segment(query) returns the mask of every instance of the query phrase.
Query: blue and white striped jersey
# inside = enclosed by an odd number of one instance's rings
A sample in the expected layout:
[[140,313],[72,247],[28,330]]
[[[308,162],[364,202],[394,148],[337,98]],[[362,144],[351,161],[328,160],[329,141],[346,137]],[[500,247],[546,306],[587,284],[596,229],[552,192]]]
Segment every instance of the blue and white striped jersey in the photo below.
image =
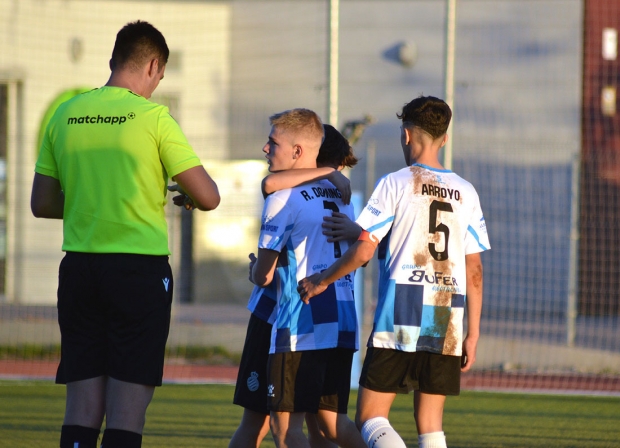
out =
[[323,180],[276,192],[267,197],[264,206],[258,248],[280,252],[275,279],[277,290],[276,316],[273,328],[270,353],[326,349],[335,347],[357,349],[357,326],[353,288],[353,273],[342,277],[321,294],[311,299],[310,304],[306,305],[302,302],[297,291],[297,281],[327,268],[348,249],[347,242],[328,243],[326,236],[322,234],[323,217],[331,215],[332,211],[338,211],[354,219],[352,206],[343,203],[339,192],[329,181]]
[[263,288],[262,287],[254,286],[253,290],[249,299],[247,307],[255,316],[268,323],[273,324],[275,317],[275,310],[277,292],[276,281],[275,281]]
[[379,288],[373,328],[368,344],[373,347],[388,348],[411,352],[424,351],[457,356],[462,354],[464,308],[466,293],[466,276],[465,255],[490,249],[487,232],[477,193],[472,185],[451,171],[433,169],[419,163],[382,177],[356,223],[379,240]]

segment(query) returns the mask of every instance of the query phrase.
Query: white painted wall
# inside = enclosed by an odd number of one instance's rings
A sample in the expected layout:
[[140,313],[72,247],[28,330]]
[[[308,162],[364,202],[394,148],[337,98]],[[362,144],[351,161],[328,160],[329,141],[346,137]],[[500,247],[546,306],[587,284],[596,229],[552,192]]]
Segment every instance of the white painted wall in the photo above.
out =
[[[0,82],[11,81],[13,106],[20,106],[20,115],[13,108],[9,139],[8,175],[9,203],[7,278],[6,301],[23,303],[56,303],[57,268],[61,258],[62,229],[61,222],[33,218],[28,206],[36,156],[36,143],[41,118],[51,101],[62,91],[76,87],[98,87],[105,84],[109,76],[108,64],[117,31],[125,24],[138,19],[149,21],[163,33],[172,52],[181,52],[181,70],[168,70],[156,93],[160,95],[174,95],[179,98],[178,119],[199,156],[204,160],[221,159],[227,156],[227,115],[229,92],[229,35],[230,9],[226,2],[46,0],[0,0]],[[78,61],[71,58],[71,43],[75,38],[82,42],[82,56]]]

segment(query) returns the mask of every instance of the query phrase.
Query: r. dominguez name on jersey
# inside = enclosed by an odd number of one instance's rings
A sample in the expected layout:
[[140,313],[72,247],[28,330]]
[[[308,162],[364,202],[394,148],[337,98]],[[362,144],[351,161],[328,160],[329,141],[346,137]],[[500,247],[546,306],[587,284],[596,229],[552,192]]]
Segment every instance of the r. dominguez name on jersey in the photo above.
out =
[[311,190],[314,196],[313,196],[306,190],[301,190],[300,194],[301,194],[303,198],[307,201],[318,198],[341,198],[342,196],[340,192],[336,188],[332,188],[312,187]]

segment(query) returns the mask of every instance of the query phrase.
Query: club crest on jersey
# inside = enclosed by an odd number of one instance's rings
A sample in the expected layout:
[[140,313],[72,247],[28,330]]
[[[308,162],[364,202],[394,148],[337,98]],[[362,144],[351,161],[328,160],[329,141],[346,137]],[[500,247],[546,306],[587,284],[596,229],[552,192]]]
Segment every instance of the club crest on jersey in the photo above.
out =
[[259,387],[258,373],[254,371],[253,370],[247,380],[247,384],[248,388],[251,392],[255,392]]

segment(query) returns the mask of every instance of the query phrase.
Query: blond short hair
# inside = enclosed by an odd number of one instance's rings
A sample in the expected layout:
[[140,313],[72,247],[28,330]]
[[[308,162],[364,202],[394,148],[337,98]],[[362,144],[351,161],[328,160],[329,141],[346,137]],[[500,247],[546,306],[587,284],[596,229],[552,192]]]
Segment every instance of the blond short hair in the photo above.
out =
[[269,119],[272,126],[278,128],[279,130],[293,134],[298,139],[304,139],[318,151],[319,148],[324,138],[324,130],[322,122],[318,115],[311,110],[302,108],[298,108],[289,110],[272,115]]

